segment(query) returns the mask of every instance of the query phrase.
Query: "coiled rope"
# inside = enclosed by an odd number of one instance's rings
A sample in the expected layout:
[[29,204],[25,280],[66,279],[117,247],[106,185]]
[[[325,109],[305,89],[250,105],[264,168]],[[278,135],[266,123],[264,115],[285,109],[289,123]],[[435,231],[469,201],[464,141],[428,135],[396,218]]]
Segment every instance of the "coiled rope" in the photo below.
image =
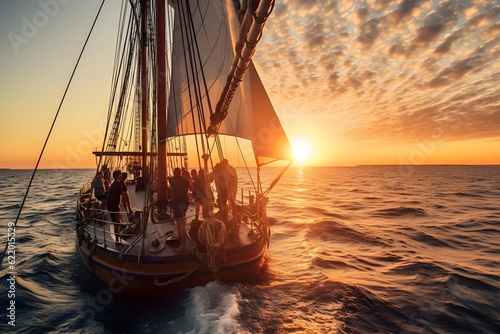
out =
[[206,253],[202,253],[195,249],[195,254],[200,261],[206,265],[213,274],[217,273],[220,268],[225,262],[227,247],[227,230],[225,224],[220,220],[213,217],[210,217],[203,222],[198,231],[198,238],[200,242],[206,249]]
[[[200,262],[204,264],[215,274],[225,262],[225,258],[227,247],[226,241],[227,239],[227,230],[223,222],[212,217],[205,220],[200,227],[198,233],[198,237],[201,244],[207,249],[207,253],[199,252],[197,248],[193,248],[193,252]],[[198,264],[184,275],[172,279],[165,282],[160,282],[159,276],[155,276],[154,281],[156,286],[164,286],[178,282],[188,277],[199,268],[200,264]]]

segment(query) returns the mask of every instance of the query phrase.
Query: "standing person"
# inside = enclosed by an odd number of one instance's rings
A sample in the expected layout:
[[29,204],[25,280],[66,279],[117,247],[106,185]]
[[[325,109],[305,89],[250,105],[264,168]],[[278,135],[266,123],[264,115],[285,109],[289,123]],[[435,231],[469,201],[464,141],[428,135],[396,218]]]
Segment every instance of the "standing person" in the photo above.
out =
[[207,219],[209,215],[209,211],[208,200],[206,185],[205,174],[203,169],[200,169],[199,173],[197,177],[193,183],[193,189],[194,199],[196,203],[195,220],[198,221],[200,209],[200,205],[202,207],[203,219]]
[[230,206],[235,206],[236,202],[237,186],[238,182],[237,173],[234,167],[232,167],[229,163],[227,159],[223,159],[221,163],[223,167],[223,168],[229,177],[228,197],[230,202]]
[[128,190],[127,183],[128,175],[125,171],[122,174],[121,184],[122,188],[122,193],[123,203],[127,212],[127,213],[132,214],[134,213],[134,210],[132,209],[130,197]]
[[174,218],[177,224],[180,243],[179,247],[174,249],[178,252],[185,252],[186,235],[187,235],[185,224],[185,216],[189,205],[188,190],[193,190],[192,184],[189,179],[181,175],[181,168],[174,168],[174,176],[169,179],[170,186],[172,194],[172,207]]
[[121,183],[122,175],[121,170],[117,170],[113,172],[114,181],[108,190],[107,199],[107,210],[109,211],[112,220],[114,224],[114,232],[117,237],[116,241],[118,245],[119,240],[120,226],[122,223],[122,219],[120,211],[121,197],[123,192]]
[[107,165],[103,165],[101,168],[101,170],[103,173],[104,180],[106,188],[108,188],[110,185],[110,172],[108,168],[107,169]]
[[227,205],[229,186],[230,188],[230,179],[228,174],[224,168],[221,163],[217,163],[214,168],[214,170],[211,174],[211,178],[215,183],[216,188],[217,192],[217,202],[219,209],[219,215],[221,219],[225,222],[227,222],[228,214]]
[[232,232],[236,239],[236,242],[239,242],[238,234],[239,236],[239,226],[238,222],[239,218],[237,217],[236,210],[236,202],[237,186],[238,182],[236,169],[230,165],[227,159],[223,159],[221,162],[222,167],[225,172],[226,177],[229,179],[227,183],[228,198],[229,202],[229,206],[231,214],[231,218],[228,222],[230,231]]
[[192,169],[191,172],[190,178],[191,182],[193,182],[194,183],[198,176],[198,174],[196,170],[197,169]]
[[183,168],[182,166],[181,175],[185,177],[189,180],[191,179],[191,177],[189,171],[184,167]]
[[107,191],[106,183],[104,177],[104,173],[103,171],[99,171],[95,177],[93,186],[94,188],[94,195],[98,200],[102,200],[107,198],[106,189]]

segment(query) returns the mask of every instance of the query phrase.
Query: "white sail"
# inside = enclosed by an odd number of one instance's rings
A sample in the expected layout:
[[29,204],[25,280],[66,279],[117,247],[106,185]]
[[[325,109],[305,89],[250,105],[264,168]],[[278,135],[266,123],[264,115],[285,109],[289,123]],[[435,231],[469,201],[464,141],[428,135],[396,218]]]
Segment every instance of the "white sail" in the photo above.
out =
[[[202,132],[198,125],[198,114],[202,109],[206,124],[210,123],[210,110],[215,111],[215,106],[223,89],[235,55],[234,44],[238,34],[239,24],[232,0],[198,1],[175,2],[175,16],[173,38],[172,67],[172,80],[168,113],[168,124],[167,133],[168,137],[198,133]],[[234,96],[226,117],[217,133],[230,135],[251,140],[257,162],[261,165],[277,160],[293,160],[292,149],[284,131],[254,66],[252,62]],[[192,30],[196,33],[196,44],[190,34]],[[196,75],[192,74],[194,68]],[[203,65],[203,75],[201,70]]]

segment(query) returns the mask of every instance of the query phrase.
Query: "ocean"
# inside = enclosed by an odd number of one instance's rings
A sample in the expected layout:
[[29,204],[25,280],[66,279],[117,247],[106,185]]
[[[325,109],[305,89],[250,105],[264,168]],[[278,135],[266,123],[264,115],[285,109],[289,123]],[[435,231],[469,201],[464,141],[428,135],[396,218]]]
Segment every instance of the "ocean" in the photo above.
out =
[[[270,195],[268,210],[272,234],[267,260],[261,273],[249,282],[228,284],[218,282],[182,291],[170,297],[153,300],[133,300],[112,292],[88,271],[79,257],[75,244],[75,220],[76,194],[80,186],[92,176],[95,170],[39,170],[15,231],[15,262],[10,269],[7,255],[1,268],[0,295],[0,333],[350,333],[500,333],[500,166],[361,166],[340,168],[295,167],[287,171]],[[9,223],[15,220],[32,172],[28,170],[0,170],[0,245],[3,249],[8,242]],[[263,180],[269,183],[279,170],[274,168],[262,168]],[[11,268],[17,272],[15,283],[9,280]],[[12,300],[15,307],[12,321]]]

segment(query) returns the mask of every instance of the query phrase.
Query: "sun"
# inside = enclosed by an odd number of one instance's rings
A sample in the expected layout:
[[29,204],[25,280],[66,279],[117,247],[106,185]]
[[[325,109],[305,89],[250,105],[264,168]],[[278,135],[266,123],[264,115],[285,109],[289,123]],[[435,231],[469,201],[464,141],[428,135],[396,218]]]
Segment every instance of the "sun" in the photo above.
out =
[[292,143],[292,146],[293,152],[297,162],[301,163],[307,161],[311,156],[312,151],[310,143],[306,141],[300,140],[302,141],[296,141]]

